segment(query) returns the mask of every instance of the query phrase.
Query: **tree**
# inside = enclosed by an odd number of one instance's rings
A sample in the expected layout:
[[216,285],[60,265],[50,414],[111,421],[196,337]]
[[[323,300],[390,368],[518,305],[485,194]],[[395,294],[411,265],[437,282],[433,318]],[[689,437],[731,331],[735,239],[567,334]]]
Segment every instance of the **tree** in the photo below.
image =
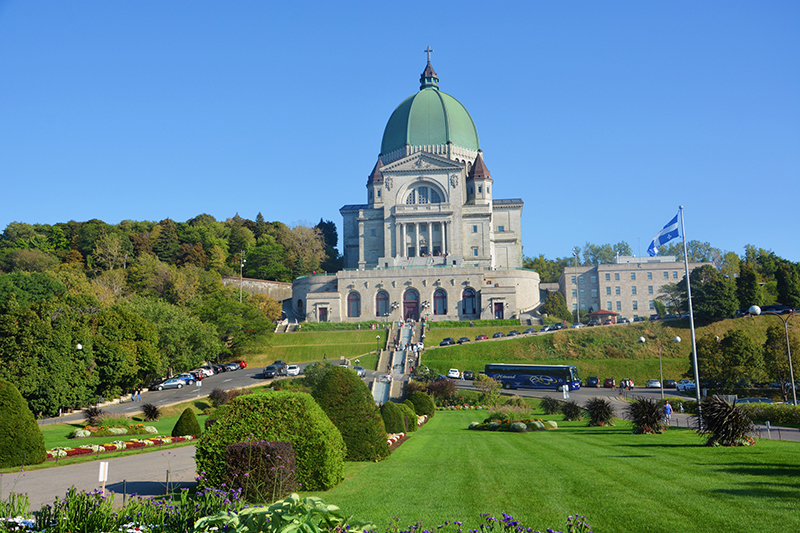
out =
[[181,245],[179,240],[175,223],[169,219],[164,219],[154,229],[151,235],[151,239],[153,242],[153,251],[160,260],[166,263],[174,263],[178,257]]
[[322,236],[324,245],[324,252],[325,256],[320,266],[321,269],[327,272],[335,272],[342,269],[342,264],[337,247],[338,243],[338,234],[336,226],[332,221],[324,221],[320,218],[320,222],[313,228],[320,232]]
[[260,279],[288,282],[292,282],[292,271],[285,265],[286,255],[284,248],[279,244],[273,236],[266,234],[259,238],[256,246],[251,249],[246,256],[246,261],[244,269],[244,273],[249,277]]
[[540,277],[540,282],[545,283],[557,283],[561,274],[569,266],[574,266],[574,257],[569,257],[559,258],[554,260],[550,260],[542,254],[534,258],[528,257],[523,258],[523,267],[537,272]]
[[759,282],[758,275],[749,263],[741,260],[739,270],[739,275],[736,279],[736,294],[740,309],[748,309],[753,305],[763,305]]
[[35,249],[22,249],[9,251],[3,258],[3,270],[9,271],[19,270],[27,272],[42,272],[53,269],[60,264],[59,259],[50,253]]
[[[763,347],[764,355],[764,363],[766,372],[769,379],[779,382],[784,402],[788,401],[791,395],[790,383],[791,383],[789,363],[786,344],[786,338],[785,329],[776,324],[772,324],[767,330],[766,335],[766,340]],[[789,336],[790,348],[792,354],[800,354],[800,338],[796,332],[792,331]]]
[[555,291],[548,294],[548,296],[542,308],[542,313],[565,320],[571,320],[572,314],[567,307],[565,297],[560,291]]
[[126,268],[129,258],[133,258],[133,246],[128,238],[123,235],[116,233],[108,233],[101,236],[96,240],[92,256],[95,267],[99,270],[112,270],[116,268]]
[[301,225],[297,225],[292,228],[290,234],[289,242],[286,246],[287,259],[292,265],[292,271],[293,279],[320,270],[320,266],[325,256],[325,249],[322,234],[318,229]]
[[[688,305],[686,292],[685,288],[681,288],[678,283],[673,284],[666,284],[661,287],[661,291],[658,296],[659,300],[655,300],[656,302],[663,301],[669,311],[677,315],[679,315],[684,312],[688,311]],[[663,316],[661,310],[658,310],[658,304],[655,304],[660,315]]]
[[[760,381],[765,377],[763,349],[758,345],[742,330],[733,330],[720,341],[717,336],[707,335],[696,342],[699,374],[723,392],[731,392],[740,380],[755,381]],[[691,355],[690,358],[690,369],[691,374]]]
[[484,374],[478,374],[473,382],[475,386],[482,394],[488,406],[493,407],[497,405],[500,396],[499,392],[502,385],[500,382]]
[[17,467],[43,463],[47,457],[42,434],[29,408],[17,388],[10,382],[0,379],[0,411],[4,414],[0,419],[0,468]]
[[264,313],[265,317],[271,322],[276,323],[280,318],[283,311],[280,302],[264,294],[251,294],[247,296],[248,302]]
[[[723,278],[719,273],[716,268],[711,265],[704,265],[693,270],[690,274],[692,293],[692,300],[694,316],[700,319],[709,320],[732,317],[738,307],[738,302],[733,281]],[[685,277],[678,284],[682,292],[686,295],[686,281]]]
[[195,437],[199,437],[201,434],[201,429],[195,413],[191,407],[187,407],[182,413],[178,420],[173,428],[171,435],[174,437],[179,437],[189,435]]
[[265,317],[263,312],[247,302],[239,303],[237,294],[234,298],[230,291],[224,292],[220,291],[198,302],[193,308],[197,316],[205,322],[216,326],[219,338],[225,347],[224,351],[233,355],[241,355],[244,349],[257,341],[263,340],[271,335],[274,330],[274,324]]
[[800,307],[800,276],[795,265],[788,263],[783,263],[777,270],[775,274],[777,285],[778,300],[781,304],[793,307]]

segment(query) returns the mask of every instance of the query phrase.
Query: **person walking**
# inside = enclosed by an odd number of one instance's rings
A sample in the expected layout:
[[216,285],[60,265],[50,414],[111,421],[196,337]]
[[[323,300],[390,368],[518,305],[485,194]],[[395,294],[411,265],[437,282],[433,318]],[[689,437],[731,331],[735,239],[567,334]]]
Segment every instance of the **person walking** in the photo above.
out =
[[669,402],[668,399],[665,403],[664,407],[665,419],[667,423],[669,423],[671,418],[672,411],[672,407]]

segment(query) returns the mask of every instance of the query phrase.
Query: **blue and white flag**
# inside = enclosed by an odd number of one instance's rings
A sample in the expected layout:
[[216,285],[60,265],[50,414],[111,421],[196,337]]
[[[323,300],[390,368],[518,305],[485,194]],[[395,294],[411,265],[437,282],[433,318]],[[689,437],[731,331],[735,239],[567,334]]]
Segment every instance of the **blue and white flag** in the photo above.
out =
[[678,215],[676,215],[669,223],[663,227],[650,244],[647,250],[650,256],[656,256],[660,247],[675,238],[679,236],[678,221]]

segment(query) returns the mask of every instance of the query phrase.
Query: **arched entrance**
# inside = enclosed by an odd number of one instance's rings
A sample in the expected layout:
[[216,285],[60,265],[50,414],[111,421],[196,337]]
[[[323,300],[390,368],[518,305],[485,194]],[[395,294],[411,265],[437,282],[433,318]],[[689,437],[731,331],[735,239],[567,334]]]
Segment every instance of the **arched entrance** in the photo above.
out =
[[407,289],[404,294],[403,299],[403,318],[407,320],[408,319],[419,320],[419,293],[414,289]]

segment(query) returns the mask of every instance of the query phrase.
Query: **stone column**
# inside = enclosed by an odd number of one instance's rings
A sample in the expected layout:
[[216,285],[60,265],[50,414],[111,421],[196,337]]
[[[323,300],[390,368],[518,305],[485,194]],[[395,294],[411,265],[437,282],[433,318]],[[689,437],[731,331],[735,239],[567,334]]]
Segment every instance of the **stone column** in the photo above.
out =
[[443,249],[443,253],[447,253],[448,251],[447,240],[447,221],[444,221],[440,224],[442,224],[442,233]]
[[431,257],[433,252],[432,231],[432,223],[429,221],[427,224],[427,233],[428,249],[428,253]]
[[420,235],[419,227],[419,223],[415,221],[414,226],[414,233],[415,253],[415,257],[419,257],[419,233]]
[[399,222],[396,222],[397,229],[396,234],[396,250],[395,255],[398,257],[404,257],[404,251],[405,241],[404,237],[403,224]]

